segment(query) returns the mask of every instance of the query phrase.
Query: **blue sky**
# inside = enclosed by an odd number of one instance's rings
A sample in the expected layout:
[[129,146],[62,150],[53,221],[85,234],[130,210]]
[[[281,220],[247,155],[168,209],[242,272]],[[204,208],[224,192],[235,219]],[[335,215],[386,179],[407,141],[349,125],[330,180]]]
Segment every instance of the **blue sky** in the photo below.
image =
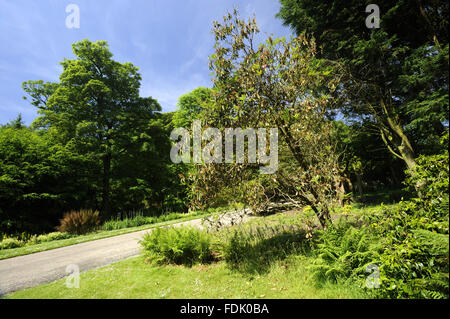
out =
[[[5,124],[21,113],[26,124],[30,124],[37,115],[35,107],[22,98],[24,94],[20,83],[29,80],[57,81],[62,69],[59,62],[66,58],[73,58],[70,44],[86,38],[92,41],[107,40],[115,59],[121,62],[131,62],[139,68],[143,79],[141,85],[141,95],[156,98],[163,107],[163,112],[173,111],[180,96],[200,86],[211,86],[208,58],[213,49],[212,21],[219,20],[225,13],[237,6],[242,17],[251,17],[255,15],[262,34],[272,34],[276,37],[289,36],[292,32],[274,17],[280,6],[278,0],[254,0],[250,1],[226,0],[110,0],[81,1],[45,0],[38,1],[25,0],[0,0],[0,42],[2,46],[0,53],[0,124]],[[80,11],[80,29],[68,29],[65,24],[67,14],[64,9],[71,3],[79,5]]]

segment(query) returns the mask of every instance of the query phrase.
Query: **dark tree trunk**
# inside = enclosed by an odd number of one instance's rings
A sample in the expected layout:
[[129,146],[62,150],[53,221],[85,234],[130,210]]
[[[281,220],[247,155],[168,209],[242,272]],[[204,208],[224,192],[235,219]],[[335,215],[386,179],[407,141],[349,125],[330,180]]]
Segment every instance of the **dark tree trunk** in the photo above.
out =
[[355,173],[356,176],[357,186],[360,197],[364,196],[363,195],[362,179],[360,174],[359,173]]
[[316,205],[310,205],[314,212],[315,212],[316,216],[317,217],[322,228],[323,229],[325,230],[326,229],[328,224],[332,224],[330,213],[328,207],[324,205],[321,210],[318,209]]

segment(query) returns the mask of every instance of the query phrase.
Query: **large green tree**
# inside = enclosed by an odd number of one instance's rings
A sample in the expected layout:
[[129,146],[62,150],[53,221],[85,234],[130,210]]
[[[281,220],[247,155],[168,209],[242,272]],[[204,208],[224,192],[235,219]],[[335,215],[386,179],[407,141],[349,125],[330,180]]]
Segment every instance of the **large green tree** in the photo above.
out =
[[139,92],[141,77],[136,66],[130,63],[121,63],[114,60],[105,41],[92,42],[88,40],[84,40],[72,45],[75,59],[66,59],[62,62],[63,70],[58,83],[45,83],[41,81],[30,81],[23,84],[24,88],[31,98],[31,103],[38,107],[40,117],[34,122],[35,126],[57,131],[62,143],[73,142],[81,153],[96,157],[102,163],[101,174],[101,210],[104,215],[109,215],[111,208],[111,179],[118,173],[120,166],[116,162],[125,157],[126,161],[138,155],[132,150],[141,149],[151,149],[149,142],[151,138],[152,120],[156,111],[160,111],[160,105],[152,97],[145,98],[139,97]]
[[320,2],[311,0],[280,0],[281,9],[278,15],[285,24],[293,28],[297,34],[308,33],[316,38],[322,57],[340,62],[344,65],[348,75],[338,91],[346,99],[340,109],[351,118],[358,117],[373,126],[379,133],[390,152],[404,161],[409,169],[416,165],[416,156],[421,153],[439,152],[439,138],[445,131],[448,124],[448,9],[449,3],[445,0],[419,0],[415,1],[403,0],[392,1],[382,0],[376,2],[380,9],[380,28],[369,29],[365,22],[367,15],[365,7],[373,1],[363,1],[325,0]]

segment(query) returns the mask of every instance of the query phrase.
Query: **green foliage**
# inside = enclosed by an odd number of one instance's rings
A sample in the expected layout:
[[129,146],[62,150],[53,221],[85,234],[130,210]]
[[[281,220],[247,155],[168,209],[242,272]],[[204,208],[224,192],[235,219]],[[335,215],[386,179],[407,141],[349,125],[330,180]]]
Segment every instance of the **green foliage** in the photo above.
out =
[[36,240],[37,240],[38,243],[48,242],[56,240],[60,240],[69,238],[73,237],[72,235],[66,232],[51,232],[53,233],[44,234],[37,236]]
[[179,98],[177,106],[177,110],[174,114],[173,119],[173,123],[174,127],[182,127],[189,128],[192,123],[195,119],[199,118],[203,109],[204,104],[208,102],[211,98],[212,89],[204,87],[200,87],[190,92],[183,95]]
[[129,218],[128,217],[121,219],[118,218],[109,220],[104,223],[101,228],[104,230],[113,230],[127,228],[132,227],[136,227],[147,224],[151,224],[155,222],[155,218],[153,217],[145,217],[141,215],[136,215],[136,216]]
[[72,211],[65,214],[64,215],[63,219],[60,220],[60,224],[56,229],[61,232],[66,232],[70,234],[75,234],[79,235],[88,233],[96,229],[100,224],[100,219],[98,211],[88,210],[84,210],[76,211]]
[[[422,155],[417,158],[417,165],[412,169],[408,171],[408,178],[404,181],[411,191],[415,192],[417,190],[421,199],[432,205],[439,206],[446,203],[448,204],[449,180],[449,160],[448,147],[443,154],[431,155]],[[448,131],[445,136],[441,140],[441,145],[448,146]],[[435,210],[445,214],[445,210]]]
[[[161,178],[164,173],[164,161],[157,160],[156,152],[167,154],[164,150],[170,147],[169,140],[155,114],[162,109],[157,101],[150,97],[144,98],[139,96],[141,77],[136,66],[130,63],[121,63],[113,60],[106,41],[91,42],[87,39],[76,43],[72,47],[76,59],[66,59],[61,62],[63,71],[59,78],[59,83],[45,83],[41,81],[28,81],[23,84],[24,89],[32,99],[31,103],[38,107],[39,118],[32,124],[36,127],[47,128],[57,132],[59,142],[64,145],[72,143],[80,154],[93,159],[96,163],[95,174],[91,171],[89,175],[98,187],[101,195],[101,210],[108,218],[111,213],[112,204],[120,203],[124,206],[144,206],[143,200],[155,200],[154,190],[151,186],[153,181]],[[123,194],[129,192],[129,196],[124,200]]]
[[37,108],[39,116],[29,128],[24,126],[20,117],[0,128],[0,234],[17,235],[24,231],[29,233],[40,234],[52,231],[64,212],[86,208],[105,211],[104,219],[115,216],[117,212],[132,211],[154,208],[160,213],[173,211],[182,212],[187,210],[185,202],[186,191],[179,178],[179,167],[174,167],[170,161],[170,134],[172,122],[171,117],[157,113],[161,106],[153,99],[139,97],[139,91],[141,78],[136,67],[129,63],[120,63],[113,60],[106,41],[92,42],[85,40],[73,44],[74,59],[62,61],[63,71],[57,84],[39,80],[22,83],[31,104]]
[[80,157],[74,150],[71,144],[65,146],[54,143],[54,135],[48,132],[36,130],[26,127],[19,128],[4,126],[0,128],[0,232],[12,235],[23,232],[36,233],[48,232],[55,226],[57,219],[61,217],[60,211],[64,209],[78,208],[79,202],[84,202],[88,205],[92,203],[90,194],[91,186],[86,183],[85,174],[92,168],[90,159]]
[[149,233],[145,234],[140,242],[144,250],[144,254],[149,262],[160,264],[164,264],[168,263],[175,264],[181,264],[189,266],[199,263],[207,263],[212,261],[213,257],[211,249],[211,236],[207,233],[192,227],[184,226],[179,227],[159,228],[153,230]]
[[405,107],[408,111],[410,121],[406,127],[406,131],[413,136],[415,144],[419,154],[429,155],[438,153],[447,148],[446,146],[439,142],[440,135],[445,131],[444,123],[449,120],[448,70],[449,48],[448,44],[439,50],[434,46],[424,45],[414,50],[410,56],[404,60],[404,65],[403,74],[399,76],[399,83],[404,89],[407,95]]
[[[172,163],[169,157],[164,157],[163,164],[164,162],[164,170],[160,169],[161,179],[164,182],[161,188],[160,195],[163,199],[161,208],[162,212],[182,212],[186,213],[188,210],[188,197],[187,199],[188,187],[184,181],[188,164],[181,163],[177,164]],[[175,128],[174,119],[176,112],[172,112],[170,113],[163,113],[159,115],[163,124],[164,132],[166,136],[170,136],[171,132]],[[161,160],[161,154],[159,159]],[[169,149],[167,154],[169,154]]]
[[440,212],[435,212],[433,206],[428,205],[421,200],[402,202],[398,207],[386,211],[384,217],[373,226],[384,240],[384,250],[380,257],[380,271],[381,287],[374,292],[379,296],[394,298],[423,298],[449,296],[448,278],[449,270],[449,262],[448,207],[445,215]]
[[382,250],[379,239],[365,226],[357,228],[347,223],[342,222],[332,226],[325,231],[317,232],[316,246],[313,253],[318,257],[309,268],[313,273],[318,285],[327,281],[336,282],[349,279],[359,281],[367,276],[366,270],[368,266],[378,261],[379,254]]
[[318,260],[310,267],[319,283],[329,280],[333,281],[358,280],[364,288],[363,278],[368,278],[366,271],[368,265],[373,264],[377,266],[379,278],[379,288],[366,290],[373,296],[380,298],[448,298],[449,292],[448,284],[449,264],[449,230],[448,207],[432,204],[434,200],[425,200],[416,198],[387,207],[381,206],[381,213],[366,215],[367,226],[335,225],[323,232],[316,232],[318,238],[316,248],[312,251],[317,253]]
[[[422,156],[418,158],[416,166],[410,172],[406,184],[415,190],[421,198],[414,198],[409,201],[402,202],[394,208],[386,210],[382,218],[372,225],[384,240],[385,250],[380,256],[380,271],[381,287],[375,291],[380,297],[401,298],[448,298],[449,294],[449,226],[448,185],[449,181],[448,162],[448,149],[441,155]],[[448,133],[442,138],[442,143],[448,143]]]
[[280,0],[281,6],[278,16],[298,34],[306,33],[314,36],[322,49],[320,56],[343,64],[348,72],[348,82],[343,78],[340,93],[344,93],[348,103],[342,103],[339,108],[351,120],[358,116],[383,137],[386,148],[394,155],[404,160],[410,168],[414,165],[415,154],[434,154],[443,148],[436,142],[445,130],[445,124],[449,119],[448,89],[449,85],[448,24],[449,3],[445,0],[429,1],[380,0],[376,3],[380,9],[380,28],[368,29],[364,21],[369,14],[364,14],[368,1],[355,1],[329,0],[318,4],[310,0]]
[[0,248],[1,250],[6,249],[10,249],[24,246],[24,242],[18,239],[14,238],[5,238],[1,241],[0,242]]
[[[22,228],[31,228],[31,225],[23,225],[34,222],[27,218],[31,217],[27,210],[27,205],[38,202],[52,201],[53,196],[44,190],[41,184],[35,185],[36,177],[43,178],[51,174],[52,165],[47,156],[51,156],[48,151],[47,142],[36,133],[28,129],[20,129],[5,127],[0,127],[0,200],[1,204],[0,213],[0,232],[11,233],[16,232]],[[26,209],[20,213],[20,208]]]
[[164,222],[177,219],[184,217],[193,216],[198,215],[204,212],[198,211],[199,212],[187,213],[189,214],[181,213],[174,213],[164,214],[157,216],[145,216],[141,213],[134,214],[131,216],[113,218],[105,222],[101,227],[104,230],[113,230],[140,226]]
[[64,239],[72,237],[72,235],[68,233],[52,232],[53,233],[38,235],[40,236],[23,233],[16,237],[9,237],[5,235],[4,236],[2,241],[0,241],[0,249],[9,249],[38,244],[40,243]]
[[343,121],[334,121],[334,136],[345,175],[349,177],[353,186],[347,185],[346,189],[356,194],[361,195],[370,191],[392,186],[399,187],[404,177],[404,163],[389,152],[385,146],[383,141],[379,134],[371,128],[367,121],[351,123],[347,123]]
[[5,127],[8,127],[18,129],[24,128],[26,127],[22,119],[22,117],[21,113],[19,113],[16,119],[13,120],[5,125]]

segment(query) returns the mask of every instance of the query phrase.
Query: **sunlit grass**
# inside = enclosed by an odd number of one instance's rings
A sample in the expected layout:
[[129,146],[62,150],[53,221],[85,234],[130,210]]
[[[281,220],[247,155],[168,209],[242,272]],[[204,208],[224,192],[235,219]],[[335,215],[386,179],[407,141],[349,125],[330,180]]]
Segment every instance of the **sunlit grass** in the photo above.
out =
[[320,287],[316,285],[311,275],[306,268],[311,261],[308,257],[294,257],[277,263],[272,266],[269,272],[263,275],[253,276],[244,275],[232,270],[223,262],[207,265],[198,265],[191,268],[183,266],[158,266],[146,264],[143,257],[135,257],[107,266],[81,274],[80,281],[80,288],[67,288],[65,279],[14,293],[5,298],[48,299],[70,298],[85,299],[137,299],[146,298],[150,299],[175,298],[203,299],[208,298],[218,299],[225,298],[249,299],[256,298],[304,299],[313,298],[339,299],[350,298],[366,298],[364,291],[356,285],[344,284],[326,284]]

